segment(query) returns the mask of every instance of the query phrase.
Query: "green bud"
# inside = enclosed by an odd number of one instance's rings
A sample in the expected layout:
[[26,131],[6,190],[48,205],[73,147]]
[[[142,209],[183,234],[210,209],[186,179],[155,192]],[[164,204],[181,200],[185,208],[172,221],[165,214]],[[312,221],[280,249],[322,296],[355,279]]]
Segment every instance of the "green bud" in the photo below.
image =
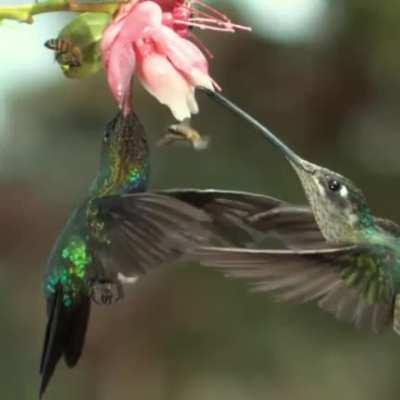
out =
[[55,57],[65,76],[69,78],[85,78],[99,71],[102,66],[100,46],[103,32],[112,19],[111,15],[104,13],[87,12],[80,15],[63,28],[56,40],[50,40],[45,43],[46,47],[53,49],[56,53]]

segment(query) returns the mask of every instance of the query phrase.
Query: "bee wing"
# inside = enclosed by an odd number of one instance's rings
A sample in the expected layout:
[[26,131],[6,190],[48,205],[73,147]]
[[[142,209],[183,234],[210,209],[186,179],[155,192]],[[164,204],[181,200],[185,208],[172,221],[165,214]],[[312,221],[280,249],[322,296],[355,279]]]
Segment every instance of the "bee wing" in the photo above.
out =
[[159,266],[177,261],[188,251],[197,246],[215,243],[225,243],[213,231],[210,217],[205,212],[173,198],[151,193],[142,193],[117,196],[109,196],[98,199],[94,203],[98,213],[97,219],[100,223],[90,228],[91,236],[91,245],[94,250],[95,257],[105,271],[108,276],[115,276],[121,273],[125,276],[131,277],[145,273]]
[[213,247],[196,249],[193,253],[193,258],[205,265],[213,266],[222,271],[228,277],[246,279],[252,281],[254,291],[272,293],[277,300],[298,303],[302,303],[316,300],[321,308],[334,315],[337,319],[350,322],[359,327],[366,327],[377,333],[392,320],[394,291],[393,284],[389,270],[393,261],[377,247],[353,246],[346,247],[298,251],[286,250],[256,250],[232,248],[217,248]]
[[268,236],[277,238],[290,248],[319,248],[326,247],[327,243],[321,233],[319,228],[309,207],[298,206],[289,204],[275,198],[258,194],[236,191],[205,190],[189,189],[175,189],[158,192],[175,197],[189,204],[202,209],[212,216],[214,224],[224,236],[228,236],[231,241],[237,245],[247,246],[259,241]]

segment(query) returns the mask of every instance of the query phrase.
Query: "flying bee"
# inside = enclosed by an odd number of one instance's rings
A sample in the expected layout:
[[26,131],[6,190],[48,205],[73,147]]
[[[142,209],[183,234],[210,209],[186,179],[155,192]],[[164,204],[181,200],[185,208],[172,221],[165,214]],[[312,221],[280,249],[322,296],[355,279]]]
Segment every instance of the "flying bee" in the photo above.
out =
[[171,144],[177,141],[184,141],[188,142],[192,145],[195,150],[202,150],[206,149],[208,145],[209,139],[208,137],[202,137],[199,132],[190,126],[188,121],[183,121],[182,123],[169,126],[168,129],[168,133],[159,140],[157,144],[158,146],[162,146]]
[[81,66],[82,59],[82,55],[80,50],[78,46],[73,45],[69,40],[56,38],[47,40],[44,45],[49,49],[54,51],[56,60],[59,64],[64,65],[71,67],[77,67]]

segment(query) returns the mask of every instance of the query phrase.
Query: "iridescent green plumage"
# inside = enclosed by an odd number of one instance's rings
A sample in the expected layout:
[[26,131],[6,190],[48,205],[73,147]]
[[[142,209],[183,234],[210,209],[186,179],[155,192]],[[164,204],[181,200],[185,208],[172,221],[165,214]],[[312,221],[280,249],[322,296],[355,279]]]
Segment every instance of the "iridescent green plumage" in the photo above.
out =
[[[119,277],[121,272],[134,274],[141,273],[143,260],[135,255],[135,245],[127,235],[134,235],[136,227],[125,229],[124,224],[132,224],[129,219],[135,219],[139,229],[146,233],[146,226],[140,216],[134,214],[135,207],[145,207],[149,201],[158,201],[165,212],[174,212],[176,206],[168,200],[145,196],[128,199],[128,204],[133,210],[131,215],[125,215],[123,210],[116,210],[117,214],[108,212],[99,200],[104,198],[113,206],[118,208],[120,199],[111,196],[142,192],[147,188],[149,170],[148,149],[143,127],[134,113],[124,118],[120,113],[107,127],[102,150],[100,170],[85,201],[71,216],[60,235],[50,255],[48,263],[48,272],[45,278],[44,289],[48,305],[48,322],[40,370],[42,375],[41,393],[42,395],[59,359],[63,356],[68,366],[73,367],[79,359],[82,349],[90,311],[90,299],[95,291],[99,288],[101,301],[109,302],[115,297],[110,287],[115,285],[121,294]],[[199,224],[198,216],[192,214],[192,210],[186,210],[176,220],[166,218],[164,222],[159,228],[156,236],[164,237],[169,229],[175,228],[179,232],[176,222],[183,218],[190,226],[190,221]],[[173,251],[175,256],[192,240],[178,234],[180,238],[166,246],[164,254],[151,262],[161,263]],[[151,207],[143,211],[144,217],[151,221],[154,217]],[[121,235],[121,230],[125,235],[118,244],[116,239]],[[146,244],[138,241],[137,246],[146,249]],[[118,259],[122,253],[124,258]]]
[[72,307],[74,299],[82,289],[83,284],[82,283],[86,274],[86,270],[93,261],[86,241],[79,236],[72,236],[68,238],[67,245],[61,249],[61,260],[60,265],[57,265],[47,280],[46,289],[47,294],[54,294],[58,285],[62,285],[64,289],[64,305],[67,307]]
[[103,235],[102,240],[106,243],[108,239],[105,230],[105,224],[100,217],[94,200],[104,196],[146,191],[149,174],[149,157],[147,144],[143,128],[136,119],[129,122],[133,125],[128,128],[116,125],[123,123],[118,119],[111,122],[107,129],[108,134],[105,135],[101,157],[100,170],[92,186],[88,197],[80,208],[74,212],[60,236],[49,260],[50,269],[46,280],[45,289],[47,295],[54,293],[56,288],[59,284],[63,287],[64,297],[64,306],[69,307],[74,306],[74,301],[78,300],[81,295],[88,295],[88,289],[86,281],[93,278],[88,270],[93,266],[94,262],[89,245],[90,238],[93,234],[98,238]]
[[107,126],[103,146],[99,173],[94,182],[87,198],[72,214],[60,235],[49,257],[47,274],[45,278],[44,291],[47,299],[49,316],[40,370],[42,375],[40,394],[43,394],[59,359],[63,354],[68,366],[73,367],[79,359],[82,349],[90,311],[90,300],[95,286],[104,283],[120,284],[116,281],[117,271],[108,271],[97,250],[98,246],[113,247],[106,226],[106,221],[102,216],[96,200],[104,196],[144,191],[147,187],[148,173],[148,150],[144,130],[137,117],[133,114],[124,119],[120,114]]
[[133,283],[137,278],[157,267],[176,261],[196,247],[216,243],[231,243],[241,235],[247,242],[251,237],[239,222],[230,218],[237,213],[244,215],[263,208],[265,200],[257,196],[231,192],[185,190],[147,192],[149,173],[149,157],[144,128],[134,113],[125,117],[119,113],[108,125],[104,136],[99,173],[93,183],[85,200],[72,214],[58,238],[50,255],[44,285],[44,291],[47,301],[48,319],[40,370],[42,377],[40,394],[43,394],[59,360],[63,357],[68,367],[74,367],[80,358],[84,342],[92,300],[97,303],[110,304],[123,296],[122,283]]

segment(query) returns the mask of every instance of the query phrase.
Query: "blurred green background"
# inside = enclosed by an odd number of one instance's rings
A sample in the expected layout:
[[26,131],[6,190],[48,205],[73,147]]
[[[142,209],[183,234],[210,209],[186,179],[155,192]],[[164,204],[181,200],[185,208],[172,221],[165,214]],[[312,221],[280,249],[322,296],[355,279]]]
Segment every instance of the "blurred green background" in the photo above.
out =
[[[319,311],[315,305],[297,306],[276,304],[267,296],[248,293],[245,282],[229,281],[205,267],[178,265],[156,272],[129,289],[124,302],[112,307],[94,307],[84,354],[79,366],[70,372],[61,362],[45,399],[108,400],[158,400],[361,399],[394,399],[400,389],[400,339],[389,329],[381,336],[358,331]],[[235,21],[254,26],[253,33],[224,34],[210,33],[199,35],[216,56],[211,65],[212,75],[224,89],[224,93],[254,114],[308,159],[342,173],[363,187],[375,214],[400,221],[399,95],[400,79],[400,8],[398,1],[346,0],[215,0]],[[32,27],[4,22],[0,28],[0,242],[0,390],[2,399],[35,399],[38,387],[38,367],[45,323],[44,301],[41,295],[41,279],[49,251],[70,210],[82,199],[96,170],[104,125],[116,111],[102,74],[86,81],[65,80],[42,42],[57,35],[68,17],[62,14],[39,17]],[[283,158],[247,126],[201,97],[201,114],[194,119],[194,126],[212,139],[210,149],[200,153],[183,146],[152,149],[152,188],[183,187],[214,187],[261,192],[295,202],[305,202],[301,186]],[[147,128],[150,141],[154,144],[173,120],[168,112],[138,86],[135,91],[135,107]]]

